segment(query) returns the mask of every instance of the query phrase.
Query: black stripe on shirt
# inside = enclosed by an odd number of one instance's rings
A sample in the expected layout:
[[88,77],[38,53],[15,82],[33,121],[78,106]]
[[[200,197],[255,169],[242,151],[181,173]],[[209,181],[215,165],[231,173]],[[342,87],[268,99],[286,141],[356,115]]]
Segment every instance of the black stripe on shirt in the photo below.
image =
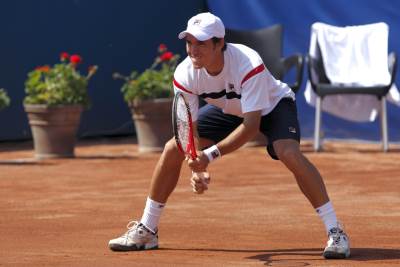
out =
[[204,99],[207,98],[217,99],[226,96],[227,99],[232,99],[236,98],[237,99],[241,99],[241,95],[236,93],[237,92],[226,92],[226,89],[224,89],[219,92],[207,93],[200,94],[199,96]]

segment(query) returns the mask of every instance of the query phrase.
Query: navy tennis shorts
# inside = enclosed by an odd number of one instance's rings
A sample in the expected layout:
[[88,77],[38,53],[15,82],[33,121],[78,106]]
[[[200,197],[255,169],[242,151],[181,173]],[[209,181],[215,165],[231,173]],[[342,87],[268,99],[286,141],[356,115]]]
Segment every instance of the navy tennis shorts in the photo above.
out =
[[[270,156],[274,159],[279,160],[275,152],[272,144],[277,140],[284,139],[293,139],[300,142],[300,130],[297,115],[296,102],[290,98],[283,98],[271,112],[261,118],[260,131],[266,136],[267,140],[266,148]],[[224,114],[221,109],[213,105],[207,104],[200,108],[197,124],[199,136],[213,141],[217,143],[226,137],[242,123],[243,118],[228,114]]]

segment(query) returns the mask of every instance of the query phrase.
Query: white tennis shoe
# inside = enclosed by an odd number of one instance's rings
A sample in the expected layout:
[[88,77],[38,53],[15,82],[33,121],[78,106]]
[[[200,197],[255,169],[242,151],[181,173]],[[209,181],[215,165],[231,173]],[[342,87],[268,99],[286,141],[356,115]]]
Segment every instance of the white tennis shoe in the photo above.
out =
[[108,245],[111,250],[116,251],[134,251],[141,250],[158,249],[158,234],[153,232],[146,228],[143,224],[136,221],[132,221],[127,224],[128,231],[121,236],[117,238],[110,240]]
[[327,245],[324,250],[323,254],[324,258],[329,259],[339,259],[348,258],[350,255],[350,243],[349,239],[347,235],[344,231],[343,228],[338,225],[338,227],[331,228],[328,234],[328,238]]

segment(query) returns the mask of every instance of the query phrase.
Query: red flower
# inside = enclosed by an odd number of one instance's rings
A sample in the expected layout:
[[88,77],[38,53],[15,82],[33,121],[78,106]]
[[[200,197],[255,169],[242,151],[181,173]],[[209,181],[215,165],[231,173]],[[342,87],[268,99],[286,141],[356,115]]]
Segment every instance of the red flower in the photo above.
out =
[[78,55],[71,55],[70,58],[70,62],[74,65],[76,65],[82,63],[82,58]]
[[165,52],[167,50],[167,46],[166,45],[162,43],[162,44],[159,45],[158,50],[160,53]]
[[43,66],[39,66],[35,68],[37,70],[43,72],[48,72],[50,69],[51,68],[47,65]]
[[161,61],[167,61],[171,60],[173,56],[174,56],[172,52],[167,52],[163,53],[160,57]]
[[60,59],[61,61],[65,61],[68,60],[69,56],[69,54],[65,52],[62,52],[60,55]]

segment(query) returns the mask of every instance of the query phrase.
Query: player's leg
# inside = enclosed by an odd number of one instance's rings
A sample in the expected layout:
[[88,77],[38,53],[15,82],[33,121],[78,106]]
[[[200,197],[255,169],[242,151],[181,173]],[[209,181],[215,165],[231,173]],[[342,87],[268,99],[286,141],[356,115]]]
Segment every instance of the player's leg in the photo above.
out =
[[323,180],[320,174],[313,164],[302,154],[299,148],[299,144],[296,140],[282,139],[283,140],[278,140],[273,143],[274,149],[278,157],[294,175],[301,190],[316,210],[324,223],[328,234],[328,241],[323,254],[325,258],[346,258],[350,256],[350,249],[349,240],[347,234],[343,231],[343,227],[339,223],[336,217],[336,214],[332,204],[329,199]]
[[329,201],[329,199],[323,180],[320,174],[313,164],[304,156],[300,150],[299,142],[297,140],[289,139],[280,139],[273,142],[274,149],[278,157],[294,175],[301,190],[308,199],[314,208],[318,208]]
[[[110,249],[117,251],[152,249],[158,247],[158,241],[157,230],[159,221],[169,195],[173,192],[178,180],[184,158],[183,154],[179,151],[174,139],[167,142],[153,173],[149,193],[141,220],[132,224],[128,224],[128,231],[120,237],[110,240],[109,245]],[[210,105],[205,105],[199,111],[199,115],[197,123],[200,137],[200,146],[205,147],[213,144],[213,142],[217,142],[229,134],[230,129],[235,129],[242,120],[235,116],[225,116],[220,109]]]
[[268,152],[273,158],[281,160],[289,170],[293,173],[300,188],[303,193],[314,207],[324,223],[329,236],[328,245],[325,249],[324,254],[325,258],[341,258],[348,257],[350,253],[348,238],[339,225],[334,209],[330,201],[322,178],[319,172],[315,167],[301,152],[299,143],[300,135],[295,102],[290,99],[283,99],[271,113],[262,118],[261,130],[267,137],[270,143],[268,145]]
[[169,196],[175,188],[178,181],[184,157],[183,153],[179,150],[174,139],[170,139],[166,144],[163,151],[161,156],[153,172],[152,178],[150,186],[150,192],[149,196],[151,199],[160,203],[166,203]]
[[158,239],[157,230],[159,221],[168,198],[176,186],[184,158],[183,154],[179,151],[174,139],[170,139],[166,144],[159,160],[153,172],[150,188],[150,192],[146,202],[145,208],[140,222],[133,221],[128,224],[128,230],[122,236],[109,241],[109,249],[116,251],[145,250],[158,248]]
[[278,104],[270,113],[262,117],[260,129],[267,137],[269,142],[267,146],[268,152],[273,158],[281,160],[285,165],[294,175],[301,190],[310,201],[314,208],[317,208],[328,202],[329,200],[322,178],[318,171],[307,159],[301,152],[299,143],[300,139],[300,129],[298,123],[296,106],[294,101],[289,98],[283,98]]
[[[142,224],[155,233],[157,229],[161,214],[168,198],[176,186],[184,158],[183,154],[179,150],[176,144],[175,140],[171,139],[166,145],[153,173],[150,189],[150,194],[147,200],[143,215],[141,221]],[[199,135],[200,148],[206,147],[224,138],[243,120],[235,116],[230,116],[222,113],[221,109],[211,105],[206,105],[199,109],[197,124],[197,128]]]

